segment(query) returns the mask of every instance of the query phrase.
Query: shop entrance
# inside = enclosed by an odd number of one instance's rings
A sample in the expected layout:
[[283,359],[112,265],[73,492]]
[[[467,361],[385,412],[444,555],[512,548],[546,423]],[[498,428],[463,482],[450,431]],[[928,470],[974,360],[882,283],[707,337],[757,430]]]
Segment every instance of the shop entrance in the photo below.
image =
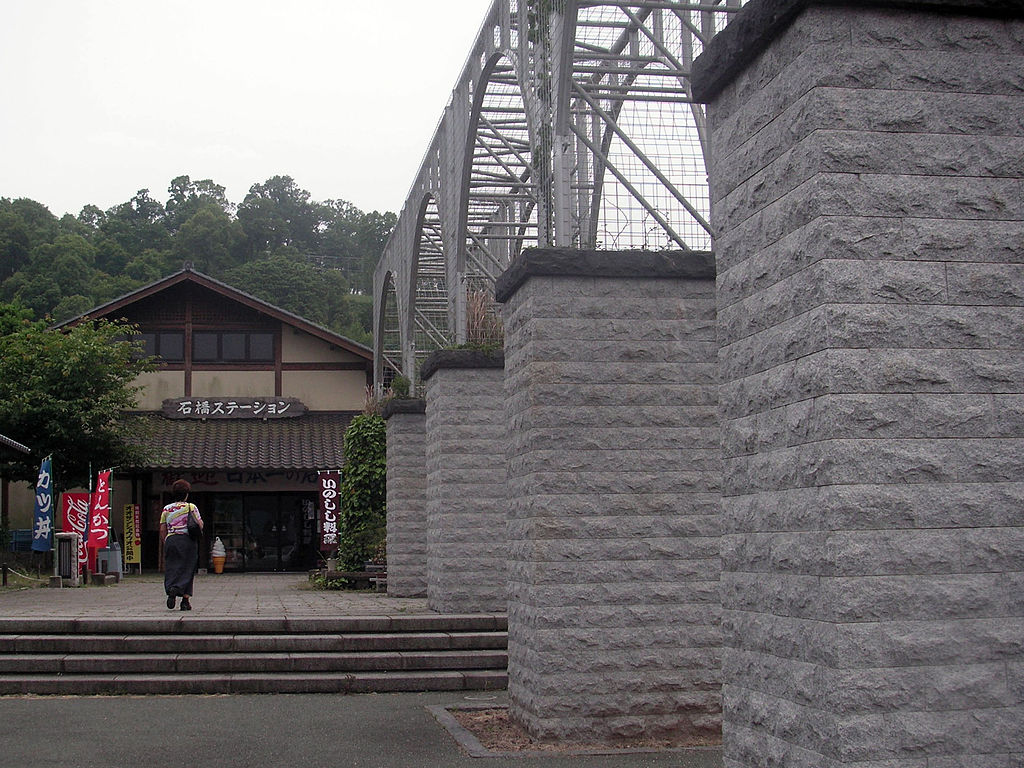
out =
[[211,510],[211,530],[207,540],[211,546],[215,537],[220,537],[226,551],[225,570],[240,571],[302,571],[312,569],[316,563],[315,537],[316,531],[315,501],[313,495],[300,493],[261,493],[257,494],[207,494],[206,508]]

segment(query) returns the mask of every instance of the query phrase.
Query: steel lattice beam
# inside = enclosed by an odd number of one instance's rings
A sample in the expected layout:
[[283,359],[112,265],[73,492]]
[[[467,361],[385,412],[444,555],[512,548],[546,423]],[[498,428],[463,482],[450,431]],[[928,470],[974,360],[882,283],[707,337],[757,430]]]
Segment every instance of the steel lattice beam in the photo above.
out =
[[466,291],[493,289],[493,281],[526,246],[564,246],[584,248],[707,248],[710,242],[705,165],[706,148],[703,110],[690,99],[689,72],[693,59],[743,2],[676,2],[669,0],[494,0],[434,135],[374,277],[376,380],[380,385],[389,366],[415,380],[421,360],[434,349],[465,340]]

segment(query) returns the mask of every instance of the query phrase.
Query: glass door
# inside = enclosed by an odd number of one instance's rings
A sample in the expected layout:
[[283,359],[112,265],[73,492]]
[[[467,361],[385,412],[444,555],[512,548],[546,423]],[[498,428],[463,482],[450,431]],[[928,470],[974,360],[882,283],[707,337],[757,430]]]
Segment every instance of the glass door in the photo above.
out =
[[[205,494],[206,509],[210,509],[210,521],[212,529],[206,536],[211,545],[218,536],[225,547],[225,570],[236,571],[244,570],[246,566],[246,540],[243,510],[243,498],[238,495],[214,494]],[[206,510],[201,508],[201,514],[206,514]]]
[[279,496],[275,494],[254,494],[245,496],[245,507],[246,527],[252,537],[252,546],[247,558],[246,566],[247,570],[260,571],[273,571],[281,569],[280,562],[281,548],[279,538],[280,531],[279,518]]
[[211,546],[215,537],[220,537],[226,551],[225,571],[304,571],[315,567],[317,557],[315,548],[317,519],[315,499],[312,495],[299,493],[281,494],[268,493],[264,494],[208,494],[202,508],[206,520],[206,508],[211,510],[212,531],[207,534]]

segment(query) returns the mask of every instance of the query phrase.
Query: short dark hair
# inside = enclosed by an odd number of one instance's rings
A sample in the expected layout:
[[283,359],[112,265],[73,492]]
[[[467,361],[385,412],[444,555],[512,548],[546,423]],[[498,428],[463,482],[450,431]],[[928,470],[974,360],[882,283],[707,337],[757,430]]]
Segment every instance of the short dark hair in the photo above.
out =
[[190,492],[191,488],[190,483],[182,478],[173,483],[171,490],[175,500],[184,501]]

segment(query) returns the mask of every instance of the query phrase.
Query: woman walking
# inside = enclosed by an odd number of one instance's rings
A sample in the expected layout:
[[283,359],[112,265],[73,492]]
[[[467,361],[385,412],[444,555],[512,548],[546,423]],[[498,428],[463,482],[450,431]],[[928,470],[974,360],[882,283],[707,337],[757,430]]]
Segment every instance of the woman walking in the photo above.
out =
[[183,612],[191,609],[190,599],[193,593],[194,574],[198,558],[198,542],[193,540],[188,533],[188,524],[190,516],[195,519],[202,531],[203,522],[197,506],[187,501],[191,488],[187,481],[180,479],[172,484],[172,496],[175,500],[163,508],[159,526],[165,574],[165,588],[168,609],[174,609],[177,596],[182,598],[180,608]]

